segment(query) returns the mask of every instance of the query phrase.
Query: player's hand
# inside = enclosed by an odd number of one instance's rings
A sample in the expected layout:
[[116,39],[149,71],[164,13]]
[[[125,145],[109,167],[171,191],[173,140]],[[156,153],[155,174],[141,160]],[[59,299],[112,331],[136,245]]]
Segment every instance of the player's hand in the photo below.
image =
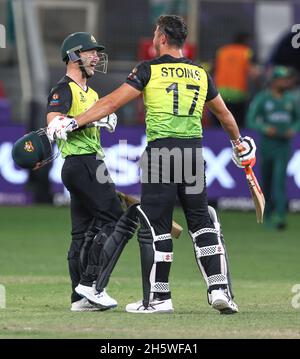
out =
[[232,159],[234,163],[235,163],[237,167],[242,168],[249,166],[253,167],[256,161],[255,152],[256,154],[256,147],[255,143],[253,139],[247,136],[243,138],[242,137],[236,140],[231,140],[233,150],[232,155]]
[[95,126],[98,127],[102,127],[106,128],[108,132],[113,133],[115,130],[117,123],[117,115],[114,113],[111,114],[99,120],[94,122]]
[[55,135],[57,139],[61,139],[65,141],[67,141],[67,134],[75,130],[79,127],[77,121],[73,118],[68,117],[64,117],[63,121],[62,119],[60,125],[57,129],[56,128]]
[[57,139],[67,140],[67,133],[71,132],[78,128],[79,127],[77,121],[73,118],[68,117],[66,116],[60,115],[55,117],[54,118],[50,123],[47,128],[47,132],[49,139],[53,138],[52,142],[53,141]]
[[54,117],[47,127],[46,130],[47,135],[50,141],[53,142],[55,141],[55,133],[56,129],[60,126],[60,121],[64,119],[64,116],[60,115]]

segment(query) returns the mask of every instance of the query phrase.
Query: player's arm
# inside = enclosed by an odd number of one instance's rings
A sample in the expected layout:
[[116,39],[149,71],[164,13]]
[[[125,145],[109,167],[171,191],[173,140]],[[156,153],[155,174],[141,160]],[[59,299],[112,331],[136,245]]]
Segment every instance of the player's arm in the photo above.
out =
[[233,116],[226,106],[221,96],[218,94],[216,97],[211,100],[206,102],[206,104],[210,110],[217,118],[221,124],[223,128],[228,134],[231,140],[235,140],[239,138],[240,134],[239,129],[235,120]]
[[46,109],[47,114],[46,118],[48,127],[47,128],[47,133],[50,140],[53,141],[54,139],[54,135],[56,128],[60,121],[61,117],[68,113],[71,107],[72,103],[72,94],[69,85],[66,83],[59,84],[51,90],[48,98],[47,107],[47,111]]
[[211,77],[207,72],[207,87],[206,104],[211,112],[215,115],[221,124],[224,129],[229,135],[231,140],[237,140],[240,136],[239,130],[235,120],[231,113],[227,108],[223,100],[219,94]]
[[[108,95],[99,100],[85,112],[79,115],[75,118],[72,118],[65,116],[63,120],[53,127],[55,131],[56,138],[67,140],[68,133],[73,131],[80,127],[84,126],[90,123],[104,119],[104,124],[108,126],[113,131],[117,122],[113,121],[109,124],[109,119],[105,118],[112,114],[122,106],[139,96],[148,82],[150,77],[150,67],[148,63],[140,63],[129,75],[125,83]],[[52,121],[48,128],[52,125],[53,121]]]
[[96,103],[86,111],[81,114],[75,118],[79,127],[83,126],[87,124],[100,119],[107,116],[112,113],[117,111],[121,107],[139,96],[141,92],[127,83],[125,83],[108,95],[95,102]]
[[253,139],[249,137],[242,138],[240,134],[239,129],[235,120],[233,116],[226,106],[222,98],[218,93],[216,89],[210,76],[208,74],[208,88],[206,100],[206,103],[211,112],[217,117],[222,126],[225,131],[230,137],[233,150],[232,158],[235,164],[239,167],[244,167],[250,165],[254,165],[255,161],[255,155],[256,147]]
[[64,83],[59,84],[52,89],[48,97],[47,106],[47,124],[49,124],[56,116],[60,116],[66,114],[67,114],[71,107],[72,101],[72,94],[69,86],[67,83],[63,82]]
[[49,113],[48,113],[46,118],[47,120],[47,124],[48,126],[50,122],[57,116],[61,116],[64,115],[60,112],[51,112]]
[[139,96],[148,82],[150,78],[150,67],[148,63],[143,62],[136,66],[128,76],[126,82],[114,91],[113,92],[97,101],[92,107],[85,112],[76,117],[75,119],[79,127],[83,126],[89,123],[102,118],[116,111],[121,107]]

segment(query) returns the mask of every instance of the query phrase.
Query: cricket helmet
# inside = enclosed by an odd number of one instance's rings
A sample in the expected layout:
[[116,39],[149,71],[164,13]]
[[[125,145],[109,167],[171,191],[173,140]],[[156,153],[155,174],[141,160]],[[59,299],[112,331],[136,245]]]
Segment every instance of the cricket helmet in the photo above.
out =
[[12,157],[15,163],[22,168],[31,169],[37,169],[45,165],[50,162],[56,158],[58,154],[52,154],[52,144],[47,135],[45,129],[41,128],[41,129],[29,133],[17,140],[13,146],[12,153]]
[[[105,73],[107,72],[108,57],[106,53],[100,52],[106,48],[102,45],[98,44],[96,40],[93,35],[87,32],[75,32],[66,37],[63,42],[61,46],[61,57],[64,62],[68,63],[69,60],[73,62],[81,61],[81,59],[79,53],[84,51],[95,50],[100,53],[98,55],[100,60],[97,66],[96,65],[95,71]],[[84,64],[81,63],[81,67],[84,73]]]

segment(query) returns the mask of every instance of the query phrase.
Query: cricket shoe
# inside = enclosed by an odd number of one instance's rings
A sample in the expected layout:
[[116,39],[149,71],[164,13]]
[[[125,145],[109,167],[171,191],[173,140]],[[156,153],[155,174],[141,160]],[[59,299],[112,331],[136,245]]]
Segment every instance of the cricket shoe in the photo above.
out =
[[105,289],[101,292],[100,293],[96,292],[95,291],[94,287],[86,286],[79,284],[75,289],[75,290],[80,296],[84,297],[92,304],[103,310],[113,308],[117,306],[117,301],[109,296],[106,291]]
[[220,314],[233,314],[238,313],[238,307],[224,290],[220,288],[220,289],[211,291],[211,304],[213,308],[220,311]]
[[96,307],[90,303],[89,302],[86,298],[83,298],[79,300],[72,303],[71,306],[71,311],[76,312],[93,311],[100,311],[101,309]]
[[154,300],[150,302],[148,307],[145,308],[142,300],[135,303],[131,303],[126,306],[126,311],[132,313],[152,314],[155,313],[173,313],[174,311],[171,298],[166,300]]

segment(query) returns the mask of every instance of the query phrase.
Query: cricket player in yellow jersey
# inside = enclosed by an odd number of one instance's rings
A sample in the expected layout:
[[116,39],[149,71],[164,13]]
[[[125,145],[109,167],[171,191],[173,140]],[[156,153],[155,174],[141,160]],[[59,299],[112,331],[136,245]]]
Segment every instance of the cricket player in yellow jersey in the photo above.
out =
[[183,57],[182,48],[187,36],[187,26],[181,17],[174,15],[165,15],[158,19],[153,41],[158,58],[140,63],[129,75],[126,82],[113,92],[95,103],[88,111],[72,119],[66,117],[56,128],[57,136],[67,136],[72,131],[113,112],[131,100],[143,93],[146,110],[146,131],[148,143],[141,162],[143,172],[141,202],[138,212],[141,227],[138,232],[138,239],[140,246],[143,292],[143,300],[126,305],[126,311],[133,313],[155,313],[174,312],[169,281],[169,273],[173,256],[173,250],[171,234],[172,214],[177,195],[181,203],[186,217],[190,235],[193,241],[197,263],[207,284],[209,304],[223,314],[232,314],[238,312],[238,307],[233,301],[227,256],[219,221],[215,210],[208,205],[205,184],[205,170],[202,158],[202,131],[201,120],[204,104],[208,105],[211,111],[215,114],[230,137],[233,149],[233,160],[240,168],[249,165],[255,158],[255,143],[250,137],[242,138],[235,120],[216,90],[211,78],[202,67]]
[[[91,126],[79,129],[63,138],[53,130],[57,124],[61,123],[65,115],[73,117],[78,115],[86,110],[98,100],[98,94],[87,85],[87,81],[97,71],[106,73],[107,63],[107,55],[101,51],[105,48],[99,44],[91,34],[84,32],[78,32],[70,35],[64,40],[61,49],[61,56],[66,65],[66,74],[50,92],[47,107],[48,136],[52,141],[56,140],[65,161],[62,170],[62,181],[70,193],[71,203],[72,240],[68,254],[69,271],[72,283],[71,306],[71,311],[88,311],[109,309],[117,306],[117,302],[103,290],[96,294],[93,284],[100,272],[100,261],[102,268],[105,262],[102,258],[108,256],[105,245],[107,239],[114,230],[116,225],[121,221],[126,231],[118,231],[120,238],[127,237],[128,217],[123,211],[113,183],[105,181],[97,181],[96,172],[100,165],[107,172],[104,161],[104,154],[100,142],[100,127],[104,127],[110,132],[114,131],[116,124],[116,114],[104,118],[98,117],[96,123]],[[96,306],[91,305],[88,301],[89,294],[97,299]],[[108,282],[110,271],[106,271],[105,286]]]

